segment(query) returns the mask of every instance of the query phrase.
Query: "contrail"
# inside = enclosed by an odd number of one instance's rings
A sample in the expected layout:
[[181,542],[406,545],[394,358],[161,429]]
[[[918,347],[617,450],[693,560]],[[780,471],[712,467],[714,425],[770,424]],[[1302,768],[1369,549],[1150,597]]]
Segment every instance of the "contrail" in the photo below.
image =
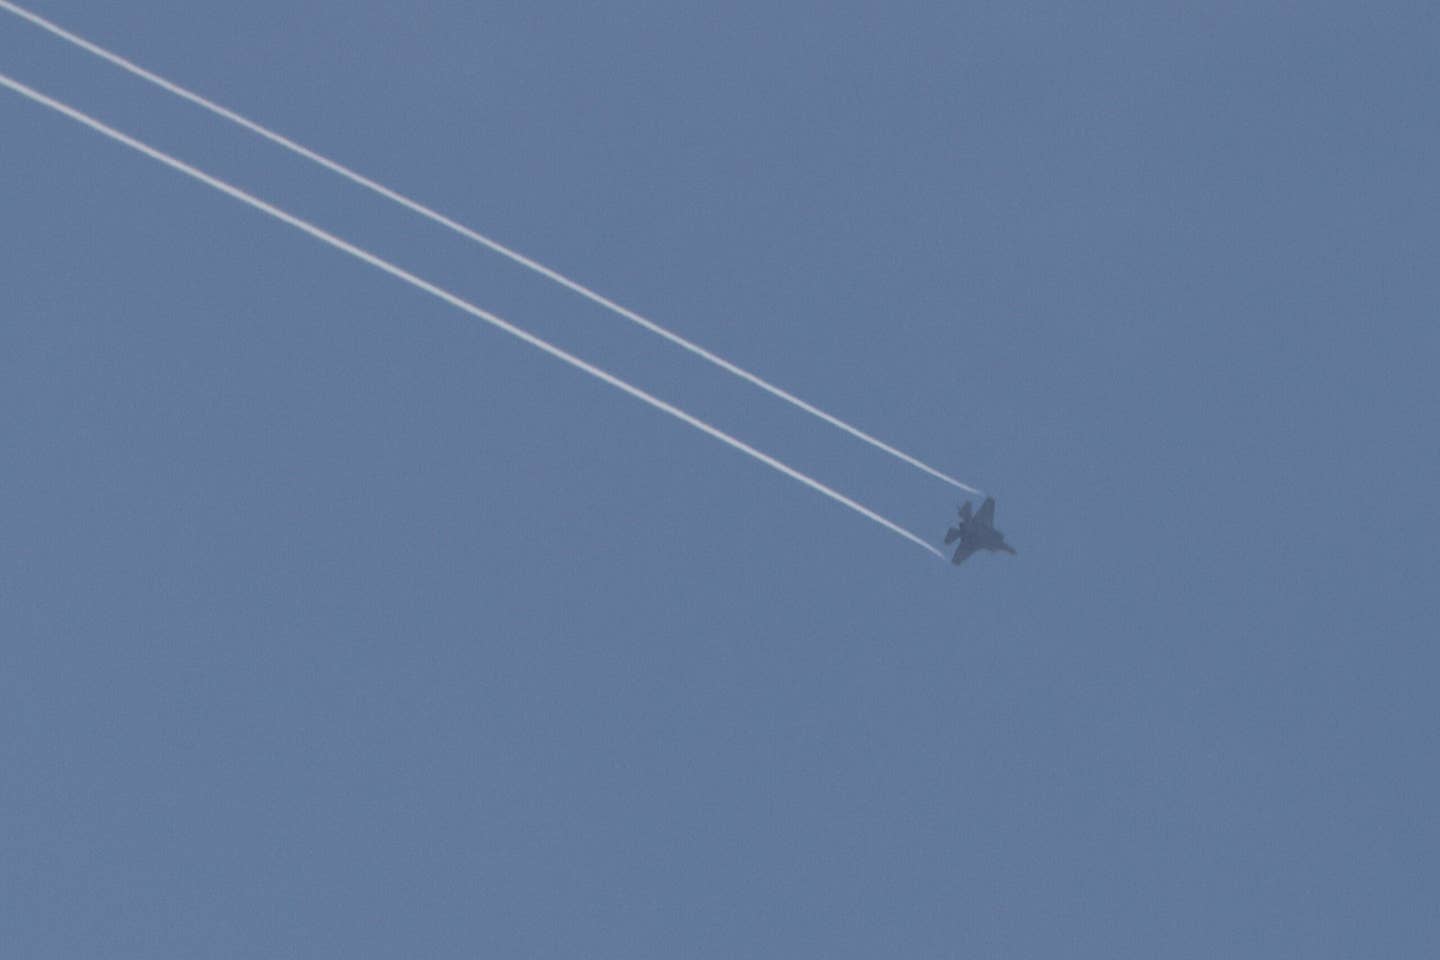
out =
[[99,133],[258,210],[427,293],[676,418],[821,493],[943,559],[943,554],[917,535],[815,479],[669,403],[455,295],[371,253],[172,156],[119,131],[86,114],[0,73],[0,84]]
[[420,215],[556,283],[841,430],[949,484],[970,493],[981,495],[979,490],[902,451],[772,383],[556,271],[424,205],[298,143],[246,117],[150,71],[117,54],[7,0],[0,0],[0,8],[146,81],[195,104]]

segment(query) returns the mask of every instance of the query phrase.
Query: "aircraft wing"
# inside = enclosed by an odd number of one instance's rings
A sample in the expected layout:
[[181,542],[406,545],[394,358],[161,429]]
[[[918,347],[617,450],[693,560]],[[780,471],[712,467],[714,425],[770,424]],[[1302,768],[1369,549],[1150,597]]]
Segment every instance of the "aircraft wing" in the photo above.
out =
[[947,530],[944,542],[947,544],[953,542],[963,534],[961,532],[958,528],[952,527]]
[[977,547],[962,543],[957,548],[952,559],[952,563],[956,565],[961,564],[977,550]]
[[986,527],[993,527],[995,511],[995,499],[992,497],[987,497],[977,514],[975,518],[977,522]]

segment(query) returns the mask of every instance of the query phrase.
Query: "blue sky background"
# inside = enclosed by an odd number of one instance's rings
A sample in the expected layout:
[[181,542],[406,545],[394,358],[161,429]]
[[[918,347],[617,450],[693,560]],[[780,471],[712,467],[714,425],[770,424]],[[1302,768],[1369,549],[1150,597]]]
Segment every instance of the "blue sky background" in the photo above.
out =
[[[999,497],[999,521],[1021,555],[977,558],[958,570],[725,447],[368,268],[11,94],[0,96],[0,865],[0,948],[14,957],[1424,957],[1440,942],[1440,781],[1435,694],[1440,547],[1436,250],[1440,15],[1432,4],[484,3],[36,1],[35,10],[510,243]],[[4,15],[0,69],[350,238],[685,406],[939,541],[958,501],[951,491],[527,274]]]

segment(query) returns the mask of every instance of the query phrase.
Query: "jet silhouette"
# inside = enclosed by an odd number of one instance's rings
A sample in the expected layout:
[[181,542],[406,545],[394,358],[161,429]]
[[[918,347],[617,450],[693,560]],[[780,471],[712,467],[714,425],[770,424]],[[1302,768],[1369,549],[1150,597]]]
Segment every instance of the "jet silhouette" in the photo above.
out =
[[952,559],[953,564],[959,565],[978,550],[1016,554],[1015,550],[1005,542],[1003,533],[994,527],[995,499],[987,496],[978,512],[972,513],[971,503],[967,500],[959,509],[959,526],[949,528],[945,537],[946,545],[960,540]]

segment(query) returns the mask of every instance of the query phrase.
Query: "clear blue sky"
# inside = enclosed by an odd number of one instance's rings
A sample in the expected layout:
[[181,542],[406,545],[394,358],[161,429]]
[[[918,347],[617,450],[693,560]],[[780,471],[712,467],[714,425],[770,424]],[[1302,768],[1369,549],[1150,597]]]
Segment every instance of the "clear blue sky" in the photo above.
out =
[[[1018,557],[980,555],[958,570],[762,466],[382,275],[9,93],[0,96],[0,951],[12,957],[1001,958],[1430,957],[1440,939],[1440,727],[1435,706],[1440,580],[1437,192],[1440,15],[1433,4],[696,3],[34,2],[41,13],[473,224],[992,493]],[[0,69],[316,221],[740,434],[938,541],[954,510],[952,491],[682,355],[592,306],[1,14]]]

